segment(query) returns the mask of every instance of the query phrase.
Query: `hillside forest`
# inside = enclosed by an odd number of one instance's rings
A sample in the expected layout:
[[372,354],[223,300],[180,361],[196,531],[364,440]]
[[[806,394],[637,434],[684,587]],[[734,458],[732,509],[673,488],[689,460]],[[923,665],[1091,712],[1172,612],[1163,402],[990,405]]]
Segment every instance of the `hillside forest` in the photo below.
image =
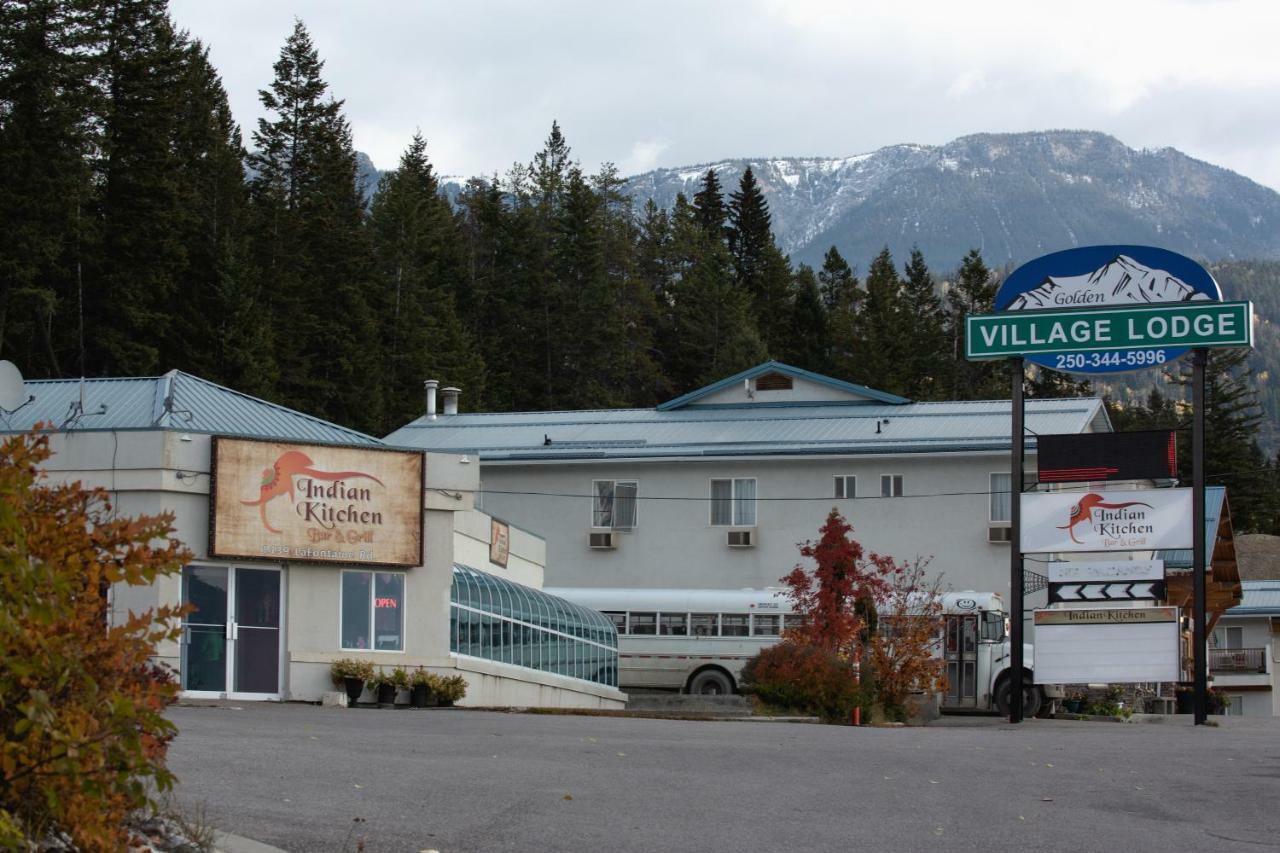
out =
[[[749,169],[729,188],[709,169],[696,193],[665,209],[633,202],[611,164],[586,175],[556,122],[529,161],[469,182],[452,203],[443,196],[421,132],[408,139],[397,167],[382,175],[367,202],[350,126],[323,76],[324,65],[302,21],[288,35],[259,95],[265,114],[244,138],[205,45],[172,25],[165,0],[16,0],[0,7],[0,353],[31,378],[154,375],[174,368],[379,436],[422,414],[424,378],[460,386],[464,409],[502,411],[650,406],[770,358],[918,400],[1007,398],[1008,365],[964,361],[963,317],[989,310],[1003,271],[990,269],[976,249],[935,271],[919,250],[897,259],[886,248],[870,259],[846,259],[832,246],[817,267],[792,263],[774,240],[767,200]],[[1269,374],[1251,374],[1243,352],[1213,354],[1208,473],[1230,487],[1237,528],[1280,533],[1280,466],[1273,432],[1280,400]],[[1092,387],[1062,373],[1030,372],[1026,391],[1035,397],[1107,392],[1117,428],[1187,425],[1185,377],[1176,367],[1160,382]],[[1232,298],[1253,298],[1262,317],[1280,318],[1280,263],[1235,261],[1210,268]],[[1263,324],[1259,344],[1280,351],[1274,324]]]

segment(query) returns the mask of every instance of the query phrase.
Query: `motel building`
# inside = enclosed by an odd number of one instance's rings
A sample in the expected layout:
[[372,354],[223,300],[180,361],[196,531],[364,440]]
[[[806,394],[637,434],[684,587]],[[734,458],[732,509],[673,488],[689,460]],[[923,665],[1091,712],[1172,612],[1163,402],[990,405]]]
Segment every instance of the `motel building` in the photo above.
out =
[[[796,544],[815,539],[833,506],[847,518],[865,549],[903,560],[928,558],[948,589],[996,592],[1009,601],[1010,401],[918,402],[776,362],[767,362],[652,408],[522,413],[429,413],[385,437],[388,444],[479,459],[483,510],[546,537],[548,586],[683,589],[733,589],[773,587],[801,559]],[[1025,422],[1030,435],[1111,432],[1101,398],[1028,399]],[[1027,608],[1045,605],[1043,587],[1027,596]],[[1035,444],[1028,440],[1028,470],[1034,483]],[[1044,574],[1044,568],[1028,562],[1028,572]]]
[[475,456],[391,448],[374,438],[176,371],[154,378],[27,381],[19,407],[1,412],[0,431],[25,434],[38,424],[52,425],[49,481],[78,482],[108,490],[114,511],[124,515],[174,513],[177,536],[195,556],[180,573],[138,588],[119,585],[110,591],[112,619],[161,605],[191,604],[180,641],[161,645],[158,660],[176,672],[186,697],[314,701],[335,690],[329,679],[329,664],[339,658],[366,659],[381,667],[425,668],[440,675],[462,674],[469,686],[462,705],[621,708],[627,697],[617,689],[617,639],[613,624],[601,614],[542,593],[547,544],[518,524],[498,521],[473,506],[480,470]]

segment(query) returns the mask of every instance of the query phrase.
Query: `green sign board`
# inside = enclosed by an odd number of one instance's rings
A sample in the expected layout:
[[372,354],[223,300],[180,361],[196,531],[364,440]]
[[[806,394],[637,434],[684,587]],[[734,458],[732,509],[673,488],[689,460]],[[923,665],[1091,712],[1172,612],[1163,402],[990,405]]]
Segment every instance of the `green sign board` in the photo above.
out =
[[1100,360],[1105,367],[1138,369],[1164,363],[1166,350],[1201,347],[1252,347],[1252,303],[1195,301],[1073,310],[1017,311],[985,315],[971,315],[966,318],[966,358],[976,360],[1032,355],[1057,355],[1060,363],[1054,367],[1068,370],[1089,365],[1071,363],[1071,357]]

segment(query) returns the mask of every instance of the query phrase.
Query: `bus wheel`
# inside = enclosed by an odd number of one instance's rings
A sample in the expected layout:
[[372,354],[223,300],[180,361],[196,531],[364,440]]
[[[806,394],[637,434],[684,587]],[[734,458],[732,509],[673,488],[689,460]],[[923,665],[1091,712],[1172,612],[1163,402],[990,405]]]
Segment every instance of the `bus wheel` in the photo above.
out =
[[691,678],[688,685],[689,694],[712,695],[728,695],[734,692],[732,678],[722,670],[711,668],[699,671]]
[[[1043,696],[1042,691],[1033,683],[1024,680],[1023,687],[1023,719],[1029,719],[1035,717],[1041,708]],[[1010,715],[1012,678],[1006,678],[998,687],[996,693],[996,703],[999,713],[1006,717]]]

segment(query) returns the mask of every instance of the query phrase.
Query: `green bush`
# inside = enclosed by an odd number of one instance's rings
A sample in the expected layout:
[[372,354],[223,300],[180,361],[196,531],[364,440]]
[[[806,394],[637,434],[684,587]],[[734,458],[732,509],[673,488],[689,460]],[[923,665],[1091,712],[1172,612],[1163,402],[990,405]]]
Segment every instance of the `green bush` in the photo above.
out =
[[331,679],[334,685],[340,688],[344,686],[344,678],[357,678],[366,683],[372,681],[374,674],[374,667],[371,662],[349,658],[343,658],[331,662],[330,673]]
[[850,662],[817,647],[784,642],[763,650],[745,664],[741,679],[743,691],[754,695],[768,705],[815,715],[830,723],[848,723],[855,708],[864,703],[863,693],[856,682],[853,666]]
[[432,693],[442,701],[455,702],[463,698],[466,694],[467,682],[461,675],[455,675],[446,677],[431,675],[430,685]]

